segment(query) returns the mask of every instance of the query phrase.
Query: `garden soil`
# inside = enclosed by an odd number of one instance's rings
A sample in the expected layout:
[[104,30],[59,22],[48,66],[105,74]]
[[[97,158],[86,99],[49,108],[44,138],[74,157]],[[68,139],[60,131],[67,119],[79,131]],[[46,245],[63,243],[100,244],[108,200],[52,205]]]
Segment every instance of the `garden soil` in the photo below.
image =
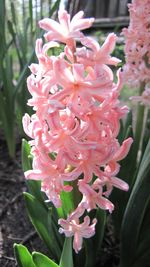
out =
[[[30,252],[37,251],[47,254],[49,253],[46,248],[36,232],[29,219],[27,214],[23,197],[23,191],[26,191],[26,186],[24,177],[23,172],[21,166],[21,140],[18,138],[16,153],[16,158],[13,160],[9,157],[6,144],[4,138],[2,134],[0,134],[0,266],[5,267],[16,267],[17,265],[14,255],[13,246],[14,243],[20,243],[24,245],[28,248]],[[107,225],[105,237],[102,248],[100,252],[100,255],[97,261],[97,267],[118,267],[119,255],[119,247],[118,242],[114,239],[113,232],[113,228],[109,218]]]

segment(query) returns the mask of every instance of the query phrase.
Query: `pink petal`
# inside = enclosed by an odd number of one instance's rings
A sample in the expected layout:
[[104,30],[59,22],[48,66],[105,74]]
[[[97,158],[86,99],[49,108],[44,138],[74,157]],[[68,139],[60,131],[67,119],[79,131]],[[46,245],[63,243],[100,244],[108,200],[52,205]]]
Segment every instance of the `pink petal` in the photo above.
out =
[[57,81],[58,79],[58,84],[59,84],[65,87],[68,87],[70,83],[74,84],[74,78],[72,73],[69,68],[69,67],[66,62],[62,60],[56,59],[54,62],[54,71]]
[[37,39],[36,42],[35,50],[37,57],[40,57],[38,56],[42,54],[42,43],[43,43],[42,39]]
[[105,210],[109,210],[110,214],[114,209],[114,206],[112,202],[111,204],[111,200],[110,202],[107,198],[101,197],[98,198],[97,196],[97,202],[96,203],[100,208]]
[[104,43],[101,48],[101,53],[105,55],[107,54],[107,55],[112,53],[115,47],[116,42],[117,38],[117,37],[114,33],[110,33],[106,39]]
[[69,32],[70,24],[70,16],[67,12],[66,10],[60,10],[58,13],[58,15],[59,21],[62,26],[62,28],[63,26],[65,30],[66,28],[66,32]]
[[130,149],[132,142],[133,144],[133,139],[129,137],[129,138],[125,140],[122,144],[120,148],[115,154],[113,158],[114,160],[119,161],[126,157],[126,156],[128,153]]
[[24,133],[25,131],[26,135],[32,138],[34,138],[31,128],[30,129],[31,120],[30,116],[26,113],[23,117],[22,121],[23,125]]
[[39,26],[43,29],[47,31],[53,31],[59,33],[61,36],[63,33],[63,27],[57,22],[49,18],[46,18],[39,21]]
[[73,64],[73,74],[75,81],[79,83],[84,80],[84,70],[85,72],[84,67],[82,64]]
[[83,239],[82,236],[80,236],[78,232],[75,232],[74,237],[73,243],[73,247],[76,253],[78,253],[79,250],[81,250],[82,246]]
[[93,50],[94,53],[98,53],[98,52],[100,49],[99,43],[95,40],[93,38],[87,37],[85,37],[81,39],[81,43],[85,46],[86,46],[92,50]]
[[30,171],[26,171],[24,174],[26,179],[37,180],[42,180],[45,176],[47,179],[47,173],[46,175],[42,175],[44,174],[39,170],[28,170]]
[[74,15],[71,21],[71,25],[75,24],[77,20],[82,19],[84,15],[84,12],[82,11],[80,11]]
[[125,191],[128,191],[129,189],[129,185],[127,183],[120,179],[116,177],[112,177],[111,180],[112,185],[115,186],[115,187]]
[[76,23],[71,23],[71,25],[70,30],[73,31],[81,30],[91,27],[92,23],[93,25],[94,19],[95,18],[91,18],[87,19],[80,19],[75,22]]

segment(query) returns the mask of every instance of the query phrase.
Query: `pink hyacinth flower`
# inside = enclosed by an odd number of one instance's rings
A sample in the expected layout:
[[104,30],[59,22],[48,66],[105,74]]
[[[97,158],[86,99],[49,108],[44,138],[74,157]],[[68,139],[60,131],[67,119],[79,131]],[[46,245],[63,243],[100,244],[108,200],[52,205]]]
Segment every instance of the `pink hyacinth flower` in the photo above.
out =
[[126,56],[126,63],[124,67],[124,81],[134,87],[139,87],[141,82],[146,84],[150,82],[150,53],[149,42],[150,34],[149,36],[150,14],[150,0],[145,0],[141,1],[139,0],[135,0],[130,4],[128,5],[129,9],[130,17],[130,23],[128,28],[123,29],[123,34],[125,37],[125,48],[124,48]]
[[[110,33],[102,46],[90,38],[84,36],[80,31],[91,26],[94,20],[93,18],[88,19],[84,19],[82,11],[78,12],[71,20],[69,14],[64,10],[59,12],[59,22],[49,19],[44,19],[39,22],[41,28],[47,31],[45,35],[47,41],[44,45],[41,38],[36,41],[36,53],[38,60],[37,64],[31,64],[30,69],[32,73],[27,80],[27,86],[32,98],[28,100],[28,105],[32,107],[35,113],[30,117],[27,113],[23,118],[23,126],[26,134],[32,139],[29,143],[31,146],[31,153],[33,157],[32,169],[25,172],[26,179],[41,180],[41,189],[47,196],[47,201],[51,201],[57,209],[64,203],[61,199],[62,192],[69,192],[75,189],[73,184],[76,184],[76,189],[81,198],[77,200],[78,205],[67,215],[67,219],[59,218],[60,229],[60,233],[64,233],[68,237],[74,236],[73,242],[73,246],[76,253],[82,248],[83,238],[91,238],[95,233],[96,218],[90,223],[90,218],[86,213],[99,208],[113,212],[114,206],[108,198],[108,197],[114,187],[127,191],[129,186],[117,176],[120,166],[118,162],[126,156],[133,140],[129,138],[120,145],[117,138],[120,126],[120,120],[125,116],[128,110],[127,106],[121,106],[119,99],[120,91],[122,87],[122,74],[119,69],[117,73],[117,83],[114,82],[114,73],[108,65],[116,65],[121,61],[111,56],[117,38],[115,34]],[[57,56],[49,56],[49,49],[60,46],[58,42],[66,44],[64,50]],[[76,39],[77,37],[83,47],[77,49]]]

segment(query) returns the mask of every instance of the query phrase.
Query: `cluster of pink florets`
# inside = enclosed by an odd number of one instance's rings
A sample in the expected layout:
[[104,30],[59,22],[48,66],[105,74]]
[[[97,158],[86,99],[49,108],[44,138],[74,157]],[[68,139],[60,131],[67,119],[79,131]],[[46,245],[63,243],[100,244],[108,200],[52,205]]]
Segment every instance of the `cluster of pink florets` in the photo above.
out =
[[[123,30],[123,33],[125,37],[125,47],[126,63],[124,67],[124,74],[125,82],[127,82],[134,87],[139,87],[142,82],[146,84],[150,82],[150,0],[133,0],[132,3],[128,5],[130,14],[130,24],[128,28]],[[148,89],[147,94],[149,94],[150,99],[150,89]]]
[[[26,113],[23,119],[24,132],[33,140],[30,142],[33,159],[33,170],[25,171],[25,178],[30,179],[41,180],[41,188],[46,194],[49,200],[57,207],[61,207],[61,191],[69,192],[74,190],[72,183],[77,185],[81,197],[75,210],[65,219],[63,218],[59,220],[60,227],[60,233],[64,233],[67,237],[74,236],[73,247],[77,253],[82,247],[82,239],[92,237],[95,232],[96,218],[91,223],[88,214],[91,210],[99,208],[112,212],[115,206],[108,199],[113,187],[116,187],[126,191],[129,186],[123,181],[116,177],[120,166],[118,162],[126,156],[133,140],[129,138],[120,145],[117,139],[119,131],[119,120],[127,113],[127,106],[121,106],[118,98],[122,84],[122,76],[120,70],[118,72],[118,83],[114,83],[114,76],[112,71],[108,65],[118,65],[119,59],[109,56],[115,47],[116,37],[115,33],[109,34],[104,44],[101,48],[97,41],[83,35],[82,30],[91,26],[93,22],[93,18],[87,19],[83,19],[83,12],[81,11],[75,15],[71,21],[69,14],[65,11],[59,11],[59,23],[49,19],[44,19],[39,22],[40,27],[47,31],[45,38],[47,42],[43,46],[41,38],[36,41],[36,53],[39,63],[37,64],[31,64],[30,69],[32,73],[27,80],[28,89],[32,97],[28,102],[35,112],[31,117]],[[49,56],[49,50],[54,47],[58,47],[60,42],[65,45],[64,50],[59,56]],[[76,37],[83,47],[76,48]]]

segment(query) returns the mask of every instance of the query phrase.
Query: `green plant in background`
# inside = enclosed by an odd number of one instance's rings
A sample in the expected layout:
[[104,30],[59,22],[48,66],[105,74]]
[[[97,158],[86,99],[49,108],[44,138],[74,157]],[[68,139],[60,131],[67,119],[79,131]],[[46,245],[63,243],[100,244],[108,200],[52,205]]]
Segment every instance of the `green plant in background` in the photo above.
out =
[[150,221],[150,191],[149,193],[150,185],[150,180],[149,182],[150,174],[150,140],[149,140],[140,164],[136,178],[136,180],[129,199],[126,208],[123,219],[121,233],[121,267],[131,266],[136,267],[149,266],[150,252],[150,227],[149,229]]
[[53,5],[48,2],[50,1],[41,1],[40,6],[38,6],[36,1],[29,0],[15,1],[0,0],[0,21],[1,25],[0,34],[1,41],[0,46],[0,113],[0,126],[3,130],[7,144],[10,157],[15,157],[16,133],[16,124],[19,129],[20,135],[24,135],[22,128],[22,117],[25,112],[32,113],[31,109],[26,104],[30,94],[26,88],[26,79],[29,73],[29,66],[33,60],[36,61],[35,57],[34,46],[35,40],[41,33],[37,29],[37,21],[44,16],[52,16],[57,10],[59,6],[60,0],[57,0]]
[[0,32],[0,40],[1,38],[0,47],[0,100],[0,119],[1,127],[3,127],[5,136],[8,146],[10,155],[14,157],[15,151],[15,136],[14,131],[15,119],[14,114],[15,116],[15,107],[14,94],[13,73],[13,59],[11,54],[9,53],[9,49],[12,44],[12,40],[8,40],[6,34],[6,23],[5,18],[6,14],[5,5],[5,1],[0,1],[0,25],[1,23]]

